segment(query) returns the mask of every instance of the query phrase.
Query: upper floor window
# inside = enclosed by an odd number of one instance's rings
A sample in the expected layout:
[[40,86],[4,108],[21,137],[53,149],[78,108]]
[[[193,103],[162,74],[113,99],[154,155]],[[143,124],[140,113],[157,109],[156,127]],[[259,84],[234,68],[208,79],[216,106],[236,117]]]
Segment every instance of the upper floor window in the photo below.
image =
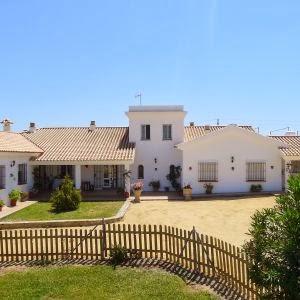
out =
[[198,167],[198,181],[201,182],[217,182],[218,180],[218,163],[216,162],[199,162]]
[[143,165],[139,165],[138,168],[138,179],[144,179],[144,166]]
[[249,181],[266,181],[266,163],[264,162],[247,162],[246,165],[246,180]]
[[172,140],[172,125],[170,124],[164,124],[163,127],[163,140]]
[[0,189],[4,189],[5,187],[5,177],[6,179],[5,174],[5,167],[6,166],[2,165],[0,167]]
[[141,140],[150,140],[150,125],[141,125]]
[[27,164],[19,164],[18,167],[18,185],[22,185],[27,183]]

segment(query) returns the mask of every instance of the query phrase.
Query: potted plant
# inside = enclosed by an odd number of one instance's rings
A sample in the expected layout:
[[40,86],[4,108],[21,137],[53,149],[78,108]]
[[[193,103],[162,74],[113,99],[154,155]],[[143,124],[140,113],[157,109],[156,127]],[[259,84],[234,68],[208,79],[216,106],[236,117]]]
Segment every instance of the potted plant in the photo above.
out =
[[252,184],[250,188],[250,192],[261,192],[262,190],[262,185],[260,184],[254,185],[256,184]]
[[192,188],[190,184],[186,185],[183,188],[183,195],[185,198],[185,200],[191,200],[192,198]]
[[208,183],[204,184],[204,187],[206,194],[212,194],[213,188],[214,187],[211,183]]
[[152,181],[149,183],[149,187],[150,185],[153,189],[153,191],[158,191],[160,188],[160,181],[158,180],[156,181]]
[[27,199],[28,201],[29,193],[25,192],[21,192],[21,194],[20,198],[21,202],[25,202]]
[[134,201],[138,203],[140,202],[140,198],[143,188],[143,183],[142,181],[139,181],[135,182],[132,186],[132,188],[134,193],[135,199]]
[[2,200],[0,200],[0,210],[1,212],[4,205],[4,201]]
[[30,199],[35,198],[37,196],[38,192],[38,190],[34,188],[32,188],[31,190],[30,188],[29,194],[28,194]]
[[12,206],[16,206],[17,201],[20,200],[21,194],[21,192],[19,190],[15,189],[14,189],[9,193],[10,205]]

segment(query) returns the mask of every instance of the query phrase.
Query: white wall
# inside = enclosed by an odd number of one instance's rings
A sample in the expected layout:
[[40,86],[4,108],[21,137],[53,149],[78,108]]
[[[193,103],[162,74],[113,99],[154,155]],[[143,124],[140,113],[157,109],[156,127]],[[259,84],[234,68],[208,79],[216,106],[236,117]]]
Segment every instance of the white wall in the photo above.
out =
[[[29,163],[30,154],[26,154],[0,153],[0,165],[5,165],[5,181],[6,179],[5,189],[0,189],[0,199],[4,201],[8,206],[9,204],[8,195],[12,189],[17,189],[21,191],[27,192],[32,186],[32,172],[31,167]],[[18,165],[23,163],[27,163],[27,184],[22,185],[18,185]],[[15,161],[15,164],[12,168],[11,165],[12,161]]]
[[[166,176],[169,172],[169,167],[173,164],[176,166],[182,164],[182,152],[174,147],[175,145],[182,142],[184,137],[184,121],[185,113],[182,109],[181,111],[152,111],[132,112],[130,110],[127,114],[129,118],[129,140],[136,143],[135,161],[130,167],[132,172],[131,177],[131,181],[132,183],[138,179],[138,172],[137,174],[138,165],[142,164],[144,167],[144,190],[152,191],[152,187],[149,187],[149,182],[153,180],[160,180],[162,191],[166,187],[171,187],[170,183],[166,178]],[[141,140],[141,124],[150,124],[151,128],[151,139],[146,141]],[[162,124],[172,124],[172,140],[162,140]],[[157,163],[153,162],[156,157],[157,159]]]
[[[239,130],[225,131],[221,134],[204,138],[200,140],[185,144],[183,147],[183,184],[191,184],[193,189],[194,194],[204,193],[203,182],[198,182],[198,161],[218,161],[218,182],[214,182],[214,193],[239,192],[249,192],[251,184],[256,184],[255,182],[246,182],[246,161],[266,161],[266,182],[256,182],[263,185],[263,191],[281,191],[282,187],[282,161],[280,152],[276,146],[254,135],[248,135]],[[231,162],[232,155],[234,158],[234,163]],[[188,169],[192,166],[192,170]],[[235,168],[233,172],[232,167]]]

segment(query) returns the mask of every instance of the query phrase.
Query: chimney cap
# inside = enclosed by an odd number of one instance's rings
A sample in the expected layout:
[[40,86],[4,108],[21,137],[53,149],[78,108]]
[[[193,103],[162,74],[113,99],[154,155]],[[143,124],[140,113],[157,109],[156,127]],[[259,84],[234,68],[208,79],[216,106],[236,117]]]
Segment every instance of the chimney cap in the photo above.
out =
[[195,124],[192,120],[192,122],[190,122],[190,126],[192,127],[196,125]]
[[35,127],[35,122],[30,122],[30,127]]
[[13,124],[13,122],[7,118],[4,118],[1,122],[1,124]]
[[90,122],[90,125],[95,125],[96,123],[94,120]]

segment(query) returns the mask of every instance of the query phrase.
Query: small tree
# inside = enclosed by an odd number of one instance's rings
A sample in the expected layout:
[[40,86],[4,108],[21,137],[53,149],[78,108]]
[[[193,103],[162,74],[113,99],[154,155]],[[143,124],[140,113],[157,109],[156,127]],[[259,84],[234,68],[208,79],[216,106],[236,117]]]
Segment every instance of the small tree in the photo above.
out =
[[177,180],[180,178],[181,174],[181,166],[177,166],[171,165],[170,168],[170,173],[166,175],[167,180],[169,180],[171,184],[175,191],[179,191],[180,189],[180,184]]
[[56,212],[70,211],[78,209],[79,205],[81,201],[81,196],[80,191],[79,191],[74,188],[73,181],[69,178],[71,177],[66,176],[63,181],[62,185],[52,193],[50,200],[52,203],[52,209]]
[[287,194],[277,197],[275,208],[264,209],[262,212],[256,212],[253,217],[250,230],[251,240],[244,245],[244,249],[253,262],[249,267],[250,277],[258,287],[264,288],[262,299],[300,299],[300,175],[294,177],[290,177],[288,181],[288,189]]

